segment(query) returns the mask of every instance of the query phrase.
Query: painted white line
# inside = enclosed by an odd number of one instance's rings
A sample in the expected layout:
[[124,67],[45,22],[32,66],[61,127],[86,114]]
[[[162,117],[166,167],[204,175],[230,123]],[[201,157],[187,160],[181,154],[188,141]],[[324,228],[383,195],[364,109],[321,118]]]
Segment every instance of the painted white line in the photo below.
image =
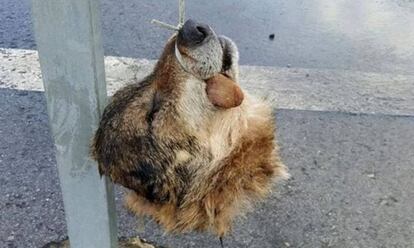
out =
[[[243,88],[255,94],[264,96],[273,102],[276,108],[323,111],[336,111],[356,113],[374,113],[396,115],[407,115],[414,116],[414,75],[402,75],[369,73],[350,71],[292,68],[265,67],[255,66],[241,66],[241,84]],[[11,49],[0,49],[0,88],[36,91],[43,91],[38,59],[36,51]],[[117,57],[106,57],[105,60],[108,94],[112,95],[115,91],[124,85],[143,78],[150,73],[155,61]]]

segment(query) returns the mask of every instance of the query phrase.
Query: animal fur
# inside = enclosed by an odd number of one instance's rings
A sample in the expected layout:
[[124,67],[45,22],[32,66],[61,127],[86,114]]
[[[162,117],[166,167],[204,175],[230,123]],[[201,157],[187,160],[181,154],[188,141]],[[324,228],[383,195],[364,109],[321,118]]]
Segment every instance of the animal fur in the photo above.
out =
[[[220,73],[238,82],[238,52],[233,42],[227,38],[216,36],[200,47],[191,49],[180,43],[180,33],[170,38],[153,72],[143,80],[127,86],[115,93],[105,110],[93,141],[92,150],[93,157],[98,163],[100,173],[109,177],[114,182],[131,190],[126,198],[126,206],[136,214],[151,216],[169,232],[210,231],[220,236],[227,234],[235,217],[245,212],[251,204],[263,198],[268,194],[275,179],[286,178],[288,174],[285,167],[280,160],[275,139],[275,125],[271,107],[265,102],[244,93],[244,99],[240,106],[228,109],[217,107],[210,101],[206,92],[206,80],[211,77]],[[175,42],[184,61],[178,61],[175,55]]]

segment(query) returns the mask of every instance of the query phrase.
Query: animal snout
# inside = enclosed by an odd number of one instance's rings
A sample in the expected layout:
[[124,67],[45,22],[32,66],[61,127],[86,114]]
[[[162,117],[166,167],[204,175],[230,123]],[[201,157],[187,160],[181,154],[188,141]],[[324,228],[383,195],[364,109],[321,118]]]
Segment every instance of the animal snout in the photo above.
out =
[[190,19],[189,20],[185,22],[185,23],[179,32],[179,40],[182,45],[187,46],[195,46],[201,44],[213,35],[213,31],[211,29],[208,25],[196,22]]

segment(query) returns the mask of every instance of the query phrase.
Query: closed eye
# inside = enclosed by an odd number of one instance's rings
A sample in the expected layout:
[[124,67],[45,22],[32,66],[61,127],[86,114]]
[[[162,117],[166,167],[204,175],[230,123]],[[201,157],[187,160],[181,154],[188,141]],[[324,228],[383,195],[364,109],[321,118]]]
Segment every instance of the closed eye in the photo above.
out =
[[226,72],[226,71],[230,70],[230,69],[232,65],[232,57],[230,53],[227,49],[224,49],[223,58],[222,57],[223,62],[222,60],[223,65],[222,68],[222,72]]
[[151,124],[155,117],[155,115],[160,109],[162,104],[161,97],[159,93],[155,93],[153,97],[149,111],[147,113],[146,119],[148,124],[151,125]]
[[232,55],[230,51],[226,42],[226,40],[222,39],[220,39],[220,43],[223,50],[222,65],[222,72],[226,72],[226,71],[230,70],[233,62],[232,61]]

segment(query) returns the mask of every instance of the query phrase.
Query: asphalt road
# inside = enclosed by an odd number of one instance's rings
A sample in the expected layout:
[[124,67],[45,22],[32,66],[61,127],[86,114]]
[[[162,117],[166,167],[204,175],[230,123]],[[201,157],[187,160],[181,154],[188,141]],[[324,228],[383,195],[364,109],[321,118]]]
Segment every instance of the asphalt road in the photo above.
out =
[[[271,198],[245,219],[238,223],[232,235],[224,240],[226,247],[310,247],[385,247],[414,247],[414,117],[374,115],[353,115],[345,113],[279,110],[276,117],[279,125],[278,134],[284,160],[294,178],[280,186]],[[305,0],[268,0],[262,1],[234,0],[218,1],[188,0],[187,16],[212,24],[217,32],[233,38],[239,46],[242,64],[341,69],[398,74],[413,74],[414,54],[414,2],[410,0]],[[43,93],[0,89],[0,247],[40,247],[47,242],[64,238],[66,234],[64,215]],[[177,1],[125,0],[120,1],[102,0],[103,37],[106,54],[153,59],[157,57],[170,33],[147,23],[152,17],[175,24],[177,13]],[[36,49],[31,26],[29,0],[0,0],[0,47]],[[128,236],[136,234],[170,247],[220,247],[215,237],[193,234],[175,237],[163,234],[154,223],[146,220],[143,229],[121,206],[121,188],[117,194],[120,235]],[[269,40],[269,34],[275,33],[275,40]]]
[[[361,247],[365,248],[414,247],[414,180],[414,138],[414,117],[407,117],[372,115],[351,115],[346,113],[279,110],[276,117],[278,124],[278,137],[283,158],[293,177],[289,182],[281,185],[269,199],[246,218],[238,222],[232,235],[225,239],[225,247],[256,247],[260,248],[291,247]],[[2,89],[0,95],[0,247],[17,247],[21,248],[40,247],[47,242],[64,238],[66,234],[63,208],[59,187],[52,143],[49,130],[43,93]],[[119,222],[120,234],[128,236],[136,234],[169,247],[219,247],[218,239],[210,236],[191,234],[177,237],[166,235],[153,223],[147,220],[141,230],[139,223],[121,207],[121,194],[119,189],[117,199],[120,216]]]
[[[279,66],[288,66],[306,68],[325,68],[357,70],[371,72],[413,74],[414,54],[413,42],[414,38],[414,2],[410,0],[289,0],[263,0],[259,1],[241,0],[187,0],[187,16],[211,24],[218,33],[225,34],[235,40],[241,50],[241,64]],[[156,59],[170,32],[148,23],[154,17],[171,23],[177,22],[177,0],[160,1],[146,0],[124,0],[120,1],[102,0],[102,14],[104,46],[107,55],[134,57]],[[31,29],[30,0],[1,0],[0,9],[0,47],[34,49],[35,45]],[[276,34],[273,41],[269,39],[269,34]]]

